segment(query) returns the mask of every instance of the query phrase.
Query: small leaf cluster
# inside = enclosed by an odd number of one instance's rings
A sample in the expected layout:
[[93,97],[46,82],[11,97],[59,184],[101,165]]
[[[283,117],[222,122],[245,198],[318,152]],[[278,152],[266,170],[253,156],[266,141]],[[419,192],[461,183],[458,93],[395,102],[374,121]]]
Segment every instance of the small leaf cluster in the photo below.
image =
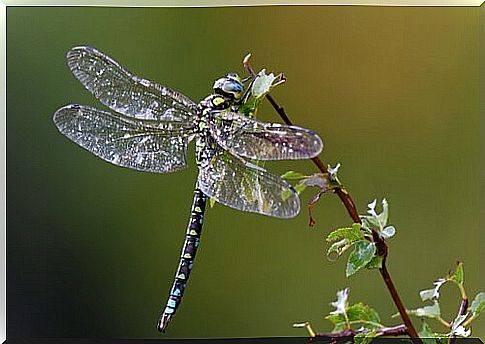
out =
[[[331,303],[331,305],[335,309],[324,317],[334,325],[331,333],[343,333],[345,332],[352,333],[358,343],[368,342],[379,334],[379,330],[385,328],[385,327],[381,322],[379,315],[373,308],[361,302],[353,304],[349,304],[349,296],[350,288],[346,288],[337,292],[337,300]],[[295,327],[306,327],[309,331],[311,336],[312,331],[309,322],[299,323],[292,325]]]
[[[421,318],[423,321],[423,326],[419,336],[427,338],[433,338],[437,339],[457,336],[460,337],[467,337],[471,335],[471,330],[469,327],[472,322],[479,317],[480,314],[485,311],[485,292],[479,292],[474,298],[469,307],[465,310],[464,314],[457,314],[452,321],[445,320],[442,316],[439,302],[440,294],[440,289],[446,284],[453,284],[459,289],[462,301],[468,303],[468,298],[464,286],[464,274],[463,263],[459,262],[455,270],[451,272],[446,276],[438,279],[433,283],[433,288],[420,291],[420,296],[423,302],[431,302],[431,305],[426,305],[422,307],[406,311],[411,315]],[[447,327],[450,331],[443,333],[433,332],[430,326],[426,323],[425,319],[433,319]]]
[[257,109],[261,102],[268,93],[275,87],[285,82],[285,78],[283,74],[274,75],[273,73],[267,74],[265,69],[262,69],[255,77],[252,82],[250,87],[251,87],[248,98],[244,102],[238,109],[239,112],[247,116],[252,117],[256,114]]
[[369,233],[374,230],[384,239],[390,238],[395,235],[396,229],[392,226],[388,226],[387,223],[388,222],[389,206],[387,200],[384,198],[382,201],[382,212],[378,214],[376,211],[377,199],[370,203],[368,205],[367,215],[361,215],[362,227],[365,231]]
[[350,329],[356,326],[360,327],[362,326],[371,331],[375,329],[384,327],[380,322],[380,318],[377,312],[367,305],[360,302],[352,305],[349,304],[348,300],[350,288],[345,289],[337,292],[337,300],[330,304],[336,309],[324,317],[334,325],[332,332],[337,333]]
[[370,269],[381,267],[382,259],[377,253],[376,245],[373,241],[373,232],[377,233],[383,240],[393,237],[396,231],[394,227],[387,225],[389,207],[387,202],[384,198],[382,201],[382,213],[377,213],[376,209],[377,199],[368,204],[368,208],[367,215],[360,215],[362,224],[355,223],[350,227],[339,228],[331,232],[326,239],[331,244],[327,251],[327,256],[331,257],[335,255],[339,257],[348,250],[351,250],[347,263],[346,270],[346,276],[348,277],[365,267]]
[[[310,227],[315,226],[315,221],[313,217],[313,209],[320,199],[323,194],[333,192],[337,188],[342,186],[337,176],[338,171],[340,167],[338,163],[335,167],[327,166],[328,173],[317,173],[309,175],[306,175],[302,173],[293,171],[288,171],[280,177],[286,180],[296,182],[293,187],[299,194],[306,190],[309,187],[314,187],[318,188],[318,192],[312,196],[308,202],[308,206],[310,214]],[[282,191],[282,199],[285,200],[291,197],[292,191],[288,190]]]
[[337,177],[338,168],[339,169],[341,164],[337,164],[336,168],[328,167],[328,173],[317,173],[309,175],[306,175],[302,173],[293,171],[287,171],[280,177],[289,181],[296,181],[296,183],[293,187],[298,193],[302,193],[307,187],[317,187],[319,190],[319,194],[321,194],[332,190],[337,187],[341,186],[341,185]]

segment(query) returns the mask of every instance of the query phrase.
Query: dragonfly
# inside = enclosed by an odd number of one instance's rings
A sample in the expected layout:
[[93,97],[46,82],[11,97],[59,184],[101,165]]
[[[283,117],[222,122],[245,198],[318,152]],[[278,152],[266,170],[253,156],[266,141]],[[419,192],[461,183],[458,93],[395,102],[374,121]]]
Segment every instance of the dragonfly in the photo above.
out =
[[251,87],[235,73],[230,73],[214,82],[212,94],[197,103],[176,90],[134,75],[109,56],[90,46],[79,46],[67,51],[67,65],[73,74],[90,93],[112,111],[106,111],[85,105],[71,104],[59,108],[53,115],[53,121],[60,133],[91,153],[105,161],[118,166],[145,172],[166,173],[181,170],[187,166],[187,150],[189,142],[195,140],[195,159],[198,169],[189,221],[179,263],[166,305],[159,318],[157,325],[158,331],[165,332],[181,302],[200,242],[206,205],[209,198],[226,206],[243,211],[256,213],[278,218],[292,218],[299,213],[300,203],[297,191],[286,181],[257,164],[258,161],[307,159],[317,156],[323,149],[322,139],[313,131],[295,126],[263,122],[237,111],[248,97]]

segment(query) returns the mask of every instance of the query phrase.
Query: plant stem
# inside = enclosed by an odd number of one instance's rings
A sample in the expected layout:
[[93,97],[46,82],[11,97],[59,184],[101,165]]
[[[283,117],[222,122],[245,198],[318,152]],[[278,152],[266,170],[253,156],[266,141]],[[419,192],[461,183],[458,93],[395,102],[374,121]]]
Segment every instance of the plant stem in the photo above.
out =
[[458,283],[457,285],[459,289],[462,299],[466,300],[468,299],[467,294],[464,288],[463,284]]
[[[393,327],[382,327],[377,330],[376,336],[396,336],[409,334],[406,327],[403,323],[402,325],[398,325]],[[315,336],[322,338],[337,338],[350,337],[354,337],[358,334],[362,333],[362,331],[349,329],[341,332],[333,333],[332,332],[328,333],[322,332],[324,333],[316,333]]]
[[446,320],[439,316],[439,317],[436,318],[441,324],[448,328],[452,327],[451,326],[451,323],[447,322]]
[[469,300],[467,296],[466,292],[463,285],[462,284],[458,284],[462,300],[461,299],[460,306],[458,311],[458,315],[465,315],[467,312],[469,304]]
[[461,300],[458,314],[461,315],[465,315],[467,312],[468,307],[469,303],[468,298],[465,298]]
[[[412,338],[418,343],[422,343],[414,326],[409,317],[391,278],[386,266],[387,250],[387,245],[384,240],[379,238],[377,240],[376,245],[383,258],[381,267],[379,270],[382,277],[387,287],[403,321],[409,335]],[[335,191],[346,209],[349,215],[355,223],[361,223],[356,206],[350,194],[345,188],[337,187]],[[294,125],[283,108],[279,105],[270,94],[266,94],[266,97],[283,121],[288,125]],[[249,62],[251,55],[249,54],[243,59],[243,65],[250,76],[254,77],[256,74]],[[328,170],[326,166],[319,157],[311,158],[313,162],[322,173],[328,173]]]
[[384,257],[381,268],[379,268],[380,273],[394,302],[394,303],[398,310],[402,319],[406,326],[409,334],[411,338],[416,339],[420,342],[418,334],[411,321],[401,300],[396,288],[395,287],[391,277],[387,269],[386,264],[386,257]]
[[465,321],[463,322],[462,326],[466,327],[470,325],[470,324],[479,316],[473,315]]

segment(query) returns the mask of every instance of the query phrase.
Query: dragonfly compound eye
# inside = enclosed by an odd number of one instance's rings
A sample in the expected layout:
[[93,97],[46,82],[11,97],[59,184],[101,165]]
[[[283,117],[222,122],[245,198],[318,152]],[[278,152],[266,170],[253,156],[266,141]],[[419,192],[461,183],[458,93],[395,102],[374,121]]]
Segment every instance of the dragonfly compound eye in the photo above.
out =
[[235,99],[239,99],[242,95],[244,90],[243,89],[243,85],[239,78],[236,74],[229,74],[227,77],[221,78],[215,81],[213,88],[216,93]]

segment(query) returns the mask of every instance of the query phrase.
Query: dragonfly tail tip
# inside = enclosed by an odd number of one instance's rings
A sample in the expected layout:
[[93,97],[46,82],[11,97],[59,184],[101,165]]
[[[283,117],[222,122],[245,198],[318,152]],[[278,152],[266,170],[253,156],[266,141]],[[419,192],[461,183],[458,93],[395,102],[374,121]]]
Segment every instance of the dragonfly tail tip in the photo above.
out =
[[159,332],[165,333],[166,329],[168,326],[171,320],[172,316],[169,314],[163,314],[160,318],[157,325],[157,328]]

